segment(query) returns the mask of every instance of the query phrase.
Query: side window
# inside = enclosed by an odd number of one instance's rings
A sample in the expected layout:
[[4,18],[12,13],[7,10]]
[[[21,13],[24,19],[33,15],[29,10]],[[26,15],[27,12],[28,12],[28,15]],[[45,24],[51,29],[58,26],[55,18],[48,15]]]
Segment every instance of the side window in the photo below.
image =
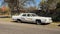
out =
[[38,16],[36,14],[32,14],[32,16]]
[[26,14],[21,15],[24,16],[26,16]]
[[29,17],[32,15],[28,14],[26,15]]
[[32,14],[32,16],[37,16],[34,14]]

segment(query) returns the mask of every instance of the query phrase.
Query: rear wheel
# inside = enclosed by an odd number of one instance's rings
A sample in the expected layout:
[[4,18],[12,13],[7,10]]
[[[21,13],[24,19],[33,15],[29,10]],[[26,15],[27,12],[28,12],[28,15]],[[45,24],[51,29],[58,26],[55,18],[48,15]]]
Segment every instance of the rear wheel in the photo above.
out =
[[38,19],[36,22],[37,25],[40,25],[41,23],[40,19],[39,21]]

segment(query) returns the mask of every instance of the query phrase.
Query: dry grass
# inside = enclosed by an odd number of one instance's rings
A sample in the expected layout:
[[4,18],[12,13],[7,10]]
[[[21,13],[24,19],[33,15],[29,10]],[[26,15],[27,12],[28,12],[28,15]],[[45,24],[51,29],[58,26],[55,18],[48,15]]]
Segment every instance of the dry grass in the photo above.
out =
[[0,18],[0,21],[4,21],[9,22],[11,21],[11,18]]
[[48,27],[55,28],[60,28],[60,26],[58,26],[60,23],[60,22],[54,22],[50,24],[49,23]]

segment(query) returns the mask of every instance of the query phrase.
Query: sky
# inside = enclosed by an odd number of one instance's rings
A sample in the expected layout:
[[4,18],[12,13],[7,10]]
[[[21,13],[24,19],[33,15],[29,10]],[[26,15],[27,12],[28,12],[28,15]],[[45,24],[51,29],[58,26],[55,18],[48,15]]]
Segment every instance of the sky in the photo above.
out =
[[8,6],[8,4],[3,2],[5,1],[4,0],[0,0],[0,8],[3,6]]
[[39,4],[42,0],[36,0],[36,5],[37,9]]
[[[35,0],[36,4],[37,7],[38,5],[39,4],[41,0]],[[0,7],[3,7],[1,5],[4,1],[5,0],[0,0]],[[31,5],[33,5],[32,3]]]
[[30,3],[26,2],[29,3],[25,5],[27,6],[23,6],[27,8],[31,6],[34,7],[35,5],[38,9],[38,6],[41,1],[42,0],[35,0],[36,3],[34,5],[31,1]]
[[37,6],[41,1],[42,0],[40,0],[35,0]]
[[1,6],[1,5],[3,1],[4,0],[0,0],[0,8]]

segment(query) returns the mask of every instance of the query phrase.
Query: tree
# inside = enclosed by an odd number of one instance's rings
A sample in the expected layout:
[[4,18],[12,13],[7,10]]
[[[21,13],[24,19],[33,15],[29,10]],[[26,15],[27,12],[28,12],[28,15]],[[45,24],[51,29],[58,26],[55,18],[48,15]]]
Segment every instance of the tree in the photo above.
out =
[[[45,15],[45,16],[49,16],[52,17],[54,21],[60,21],[60,0],[49,0],[47,1],[47,4],[45,4],[45,2],[43,3],[42,1],[40,6],[42,6],[41,8],[43,7],[43,9],[44,9],[44,5],[46,5],[46,7],[47,9],[44,10],[49,10],[45,12],[42,12],[41,14]],[[42,5],[43,5],[43,6]]]
[[8,2],[9,6],[12,5],[20,7],[18,8],[23,8],[24,5],[25,7],[25,3],[28,4],[26,2],[28,1],[34,3],[36,3],[34,1],[36,0],[5,0],[5,2]]
[[[14,7],[16,7],[17,11],[16,13],[21,13],[19,12],[20,9],[25,9],[25,7],[24,6],[26,6],[27,3],[25,3],[29,1],[29,2],[36,3],[34,2],[35,0],[5,0],[5,2],[7,2],[11,10],[12,11],[14,10]],[[12,13],[12,12],[11,13]]]
[[41,5],[40,9],[41,7],[42,11],[46,11],[47,5],[47,4],[46,0],[42,0],[39,5],[40,7]]

